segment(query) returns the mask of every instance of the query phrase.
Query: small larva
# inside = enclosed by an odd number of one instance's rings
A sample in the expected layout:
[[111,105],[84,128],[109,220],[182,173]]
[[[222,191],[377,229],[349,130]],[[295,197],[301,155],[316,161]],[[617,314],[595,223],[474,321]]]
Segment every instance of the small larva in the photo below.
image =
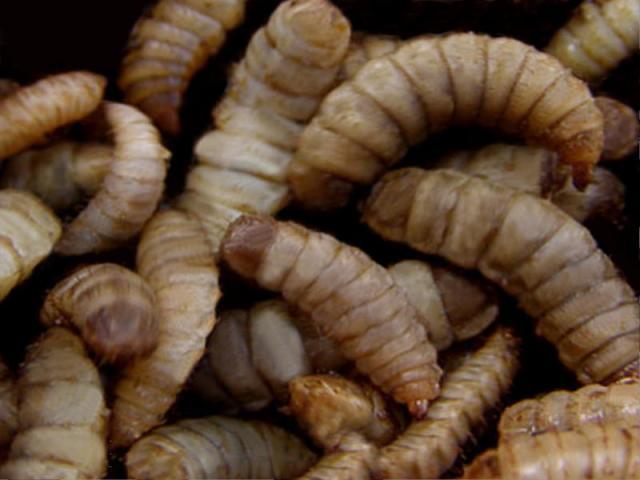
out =
[[12,373],[2,359],[0,359],[0,457],[4,457],[4,451],[10,444],[14,434],[18,427],[17,394],[17,386]]
[[364,219],[373,230],[390,240],[404,242],[421,252],[439,255],[464,268],[476,269],[516,298],[521,308],[537,321],[536,332],[556,346],[561,362],[576,374],[581,383],[609,382],[638,370],[638,343],[640,339],[640,307],[633,291],[620,276],[611,260],[600,250],[588,230],[548,201],[451,170],[426,171],[408,167],[388,174],[376,186],[365,207]]

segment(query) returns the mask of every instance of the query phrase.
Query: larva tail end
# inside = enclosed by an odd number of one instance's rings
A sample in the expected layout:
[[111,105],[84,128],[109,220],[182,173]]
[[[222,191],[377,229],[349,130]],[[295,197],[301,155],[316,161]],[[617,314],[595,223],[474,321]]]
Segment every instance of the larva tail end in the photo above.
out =
[[353,188],[352,184],[328,173],[320,171],[301,162],[294,162],[288,172],[288,180],[297,202],[302,205],[305,209],[317,211],[331,211],[345,206],[349,201]]
[[465,467],[463,479],[499,479],[501,475],[500,472],[500,468],[497,456],[497,450],[489,450],[477,457],[469,466]]
[[276,236],[277,224],[273,219],[267,216],[255,216],[245,215],[234,221],[229,227],[222,241],[220,249],[221,257],[234,271],[243,276],[249,278],[254,276],[262,261],[263,255]]

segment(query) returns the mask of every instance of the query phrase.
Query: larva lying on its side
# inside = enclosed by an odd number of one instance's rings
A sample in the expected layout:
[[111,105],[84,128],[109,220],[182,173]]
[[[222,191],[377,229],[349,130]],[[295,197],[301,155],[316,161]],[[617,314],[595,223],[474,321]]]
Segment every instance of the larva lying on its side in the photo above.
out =
[[17,387],[12,374],[6,364],[0,358],[0,459],[4,459],[4,451],[9,445],[18,426],[17,395]]
[[351,42],[342,66],[340,77],[345,80],[353,78],[356,74],[369,60],[382,57],[395,51],[403,42],[395,36],[370,34],[362,32],[354,32],[351,38]]
[[38,480],[45,478],[94,479],[103,477],[107,467],[106,426],[108,411],[105,406],[104,394],[98,370],[86,354],[81,340],[69,331],[59,327],[51,327],[30,348],[18,382],[19,396],[19,425],[17,433],[13,440],[8,461],[0,468],[0,477]]
[[78,255],[91,252],[98,252],[117,247],[140,232],[157,207],[163,192],[169,153],[161,144],[158,132],[146,116],[134,108],[123,104],[105,102],[104,113],[107,122],[113,133],[114,144],[113,160],[100,188],[84,210],[68,225],[61,239],[56,246],[56,252],[63,255]]
[[595,423],[604,424],[618,422],[629,424],[637,423],[640,419],[640,383],[636,379],[625,383],[615,383],[607,387],[599,385],[588,385],[573,392],[561,390],[552,392],[536,399],[527,399],[512,405],[503,412],[500,419],[499,428],[500,436],[504,439],[520,434],[537,435],[553,430],[569,430],[588,423]]
[[135,357],[147,355],[156,345],[158,338],[158,324],[155,295],[147,283],[135,273],[119,265],[106,263],[81,267],[57,284],[47,296],[40,313],[40,322],[47,326],[60,325],[77,329],[86,344],[102,359],[111,363],[122,363]]
[[21,88],[0,100],[0,160],[20,152],[60,127],[77,121],[85,117],[97,108],[101,101],[107,80],[102,76],[87,72],[70,72],[46,77],[31,85]]
[[199,217],[208,230],[211,243],[216,253],[227,226],[242,213],[259,213],[274,214],[289,202],[290,196],[286,176],[301,130],[314,114],[323,97],[337,82],[340,67],[349,43],[350,27],[348,20],[328,0],[288,0],[280,4],[265,26],[257,31],[249,44],[245,57],[233,70],[225,96],[213,111],[215,129],[205,134],[196,144],[195,153],[199,163],[188,175],[185,194],[179,198],[177,205]]
[[147,114],[162,131],[176,136],[181,130],[179,112],[185,91],[193,75],[202,68],[209,58],[217,53],[225,42],[227,32],[240,24],[244,18],[246,0],[159,0],[148,13],[138,20],[131,33],[127,54],[123,62],[117,85],[125,92],[125,101],[134,105]]
[[54,213],[37,198],[28,192],[7,189],[0,191],[0,299],[4,298],[17,284],[28,278],[35,267],[50,254],[62,231],[61,223]]
[[7,160],[0,181],[0,186],[32,191],[54,210],[65,210],[85,198],[92,196],[98,191],[113,162],[113,147],[99,143],[82,143],[67,141],[61,141],[40,149],[29,150]]
[[516,40],[467,33],[421,38],[406,42],[394,53],[367,63],[357,74],[327,95],[313,120],[302,134],[288,177],[296,198],[309,208],[328,209],[344,206],[354,185],[373,183],[384,171],[403,157],[409,147],[418,144],[428,136],[452,125],[477,124],[484,127],[495,127],[546,147],[559,153],[561,161],[572,166],[574,179],[581,187],[588,183],[592,166],[598,161],[603,147],[603,120],[587,86],[575,77],[554,58]]
[[111,442],[114,447],[127,447],[146,431],[162,423],[165,415],[173,403],[195,365],[203,354],[206,339],[215,325],[215,308],[220,295],[218,284],[218,272],[204,232],[195,218],[175,210],[166,210],[158,213],[148,222],[142,233],[137,252],[137,271],[149,283],[155,294],[159,328],[158,346],[149,355],[128,364],[116,385],[111,426]]
[[610,161],[622,159],[637,151],[638,147],[638,138],[640,135],[640,123],[638,119],[637,111],[622,103],[609,97],[600,96],[595,98],[596,104],[604,116],[604,148],[602,154],[602,161]]
[[20,88],[20,84],[15,81],[10,79],[0,78],[0,99],[1,99],[15,92]]
[[378,477],[385,478],[438,478],[452,466],[460,454],[462,448],[484,424],[486,415],[497,406],[501,398],[509,388],[519,366],[517,348],[519,342],[507,328],[500,327],[489,336],[478,350],[467,354],[453,370],[445,372],[440,395],[433,403],[425,418],[415,422],[392,443],[381,450],[379,458]]
[[429,401],[438,395],[438,384],[441,373],[436,361],[436,351],[430,342],[414,308],[386,270],[358,249],[347,245],[326,234],[310,231],[294,223],[277,222],[268,216],[243,216],[230,225],[221,247],[221,256],[232,269],[246,278],[255,279],[261,287],[282,292],[284,299],[311,317],[326,337],[335,342],[346,357],[354,361],[358,369],[399,403],[407,404],[412,415],[420,417],[427,411]]
[[202,418],[182,420],[173,425],[161,427],[139,440],[128,452],[126,458],[128,477],[144,480],[185,480],[199,478],[231,479],[238,478],[261,478],[288,479],[303,473],[315,462],[316,456],[295,436],[278,427],[260,421],[244,421],[225,417],[214,416]]
[[542,478],[551,480],[562,479],[605,479],[632,480],[640,477],[640,464],[638,453],[640,449],[640,426],[637,422],[632,425],[613,423],[603,425],[587,424],[570,431],[556,432],[549,432],[533,437],[522,435],[500,442],[497,450],[490,450],[477,457],[465,470],[464,478],[475,479],[531,480]]
[[554,35],[545,51],[559,59],[563,64],[572,69],[577,76],[589,82],[596,83],[600,81],[625,58],[638,51],[638,41],[640,33],[640,2],[636,0],[584,0],[567,24]]
[[610,382],[625,375],[639,375],[638,344],[640,340],[640,307],[633,291],[620,276],[611,260],[601,251],[587,230],[549,202],[530,195],[451,170],[426,171],[409,167],[387,174],[376,186],[365,207],[364,219],[373,230],[390,240],[404,242],[421,252],[439,255],[464,268],[476,269],[516,298],[521,308],[537,321],[536,332],[555,345],[562,363],[575,373],[581,383]]

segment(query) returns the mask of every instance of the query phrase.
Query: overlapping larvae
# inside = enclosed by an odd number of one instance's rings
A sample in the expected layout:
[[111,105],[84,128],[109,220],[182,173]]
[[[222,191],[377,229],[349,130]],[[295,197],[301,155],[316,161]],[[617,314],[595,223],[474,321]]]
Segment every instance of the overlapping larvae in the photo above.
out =
[[579,77],[591,83],[598,83],[623,60],[639,50],[638,40],[640,33],[640,3],[636,0],[584,0],[574,13],[571,19],[555,34],[546,48],[546,52],[556,57]]
[[17,386],[12,373],[4,361],[0,359],[0,458],[4,457],[5,450],[10,444],[18,425],[17,398]]
[[125,101],[138,107],[150,117],[160,130],[172,135],[178,135],[181,129],[180,112],[184,94],[193,75],[204,66],[208,59],[219,51],[225,41],[227,32],[243,22],[246,0],[159,0],[135,25],[130,36],[127,54],[124,58],[117,85],[125,92]]
[[302,129],[316,111],[323,97],[336,83],[340,67],[349,43],[350,27],[346,18],[327,0],[288,0],[280,4],[264,27],[256,32],[250,42],[244,59],[234,67],[225,96],[213,111],[215,129],[205,134],[197,143],[195,150],[198,163],[188,176],[185,193],[179,198],[177,205],[199,217],[207,229],[211,243],[216,251],[228,224],[243,213],[275,213],[288,203],[290,196],[286,173]]
[[343,83],[325,98],[318,113],[303,133],[288,175],[294,195],[308,208],[330,209],[345,205],[355,184],[371,184],[388,168],[403,157],[409,147],[418,144],[428,136],[452,125],[476,125],[497,128],[509,134],[516,134],[559,153],[561,162],[571,165],[575,182],[584,187],[590,179],[592,166],[599,160],[603,146],[603,119],[586,85],[576,78],[554,58],[514,39],[465,33],[419,38],[407,42],[392,54],[369,62],[350,80]]
[[537,321],[536,332],[555,345],[562,363],[575,372],[581,383],[611,382],[625,375],[638,375],[638,343],[640,339],[640,307],[633,291],[620,276],[612,262],[599,248],[587,230],[547,201],[461,173],[449,170],[426,171],[408,168],[387,174],[376,186],[365,207],[364,218],[371,228],[387,239],[407,243],[419,251],[439,255],[464,268],[476,269],[517,298],[521,308]]
[[284,479],[292,478],[304,472],[315,462],[316,456],[297,437],[278,427],[260,421],[246,421],[224,417],[215,416],[203,418],[182,420],[172,425],[161,427],[139,440],[127,453],[126,461],[128,477],[144,480],[211,478],[222,479],[248,478],[257,479],[263,478]]
[[361,32],[354,32],[351,38],[351,42],[342,66],[340,77],[345,80],[353,78],[363,65],[364,66],[369,60],[382,57],[395,51],[403,43],[400,39],[394,36],[388,35],[380,35]]

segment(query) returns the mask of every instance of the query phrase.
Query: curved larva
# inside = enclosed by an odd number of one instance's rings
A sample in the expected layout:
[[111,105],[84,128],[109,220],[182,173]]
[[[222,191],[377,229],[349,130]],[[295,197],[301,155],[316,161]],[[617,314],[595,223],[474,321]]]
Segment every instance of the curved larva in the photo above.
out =
[[316,456],[295,436],[278,427],[260,421],[246,421],[217,416],[184,420],[172,425],[161,427],[139,440],[127,453],[126,464],[129,477],[148,480],[161,479],[185,480],[199,478],[233,479],[238,478],[264,478],[285,479],[294,477],[304,472],[315,462]]
[[629,424],[637,422],[640,417],[640,382],[632,380],[625,383],[618,383],[607,386],[595,385],[588,385],[573,392],[561,390],[550,393],[536,399],[529,399],[518,402],[506,409],[501,416],[499,426],[500,437],[504,439],[517,435],[537,435],[553,430],[570,430],[588,423],[594,423],[605,424],[615,422],[623,422]]
[[[289,202],[291,197],[286,179],[287,170],[303,128],[317,109],[323,97],[337,82],[340,67],[349,43],[350,29],[348,20],[328,0],[288,0],[280,4],[264,27],[255,33],[241,62],[233,69],[226,94],[213,111],[215,128],[204,135],[195,146],[195,154],[199,163],[188,176],[185,195],[179,198],[177,206],[200,217],[208,231],[213,250],[217,252],[221,238],[230,222],[242,213],[275,214]],[[210,203],[209,208],[200,207],[201,203]]]
[[633,291],[619,275],[610,259],[600,250],[588,231],[548,201],[451,170],[424,171],[417,169],[402,169],[386,175],[375,188],[366,205],[364,216],[369,226],[387,239],[404,242],[422,252],[440,255],[463,268],[476,269],[516,298],[521,308],[537,321],[536,332],[555,345],[562,363],[575,373],[581,383],[607,382],[638,370],[638,342],[640,338],[640,307]]
[[403,43],[398,37],[387,35],[368,34],[363,32],[354,32],[351,39],[351,42],[342,66],[340,77],[345,80],[352,79],[360,69],[363,66],[370,60],[382,57],[395,51]]
[[128,364],[122,372],[116,387],[111,426],[111,440],[113,445],[119,447],[128,446],[146,431],[162,423],[165,415],[173,403],[195,365],[203,354],[206,338],[213,329],[215,322],[215,308],[220,295],[218,284],[218,272],[203,230],[197,220],[188,215],[172,210],[158,212],[148,223],[142,233],[137,253],[137,271],[149,284],[155,293],[159,324],[158,346],[149,355]]
[[640,3],[636,0],[584,0],[572,17],[552,38],[545,51],[557,58],[580,78],[593,83],[599,82],[624,59],[638,51],[640,30]]
[[62,141],[40,149],[29,150],[7,160],[0,181],[0,187],[28,190],[34,193],[53,209],[58,210],[66,209],[82,200],[95,194],[99,189],[113,161],[113,147],[99,143],[82,143],[67,141]]
[[58,283],[48,294],[40,313],[40,322],[47,326],[58,325],[75,328],[90,348],[102,359],[111,363],[120,363],[147,354],[156,346],[158,337],[158,319],[155,305],[156,297],[147,282],[130,270],[115,264],[104,263],[86,266],[78,269]]
[[420,38],[407,42],[391,55],[369,61],[357,74],[327,95],[313,120],[302,134],[288,176],[295,197],[309,208],[329,209],[345,205],[354,184],[371,184],[387,169],[403,157],[408,148],[421,142],[428,136],[452,125],[477,125],[497,128],[509,134],[516,134],[559,153],[561,161],[572,166],[575,181],[582,186],[589,182],[591,167],[599,160],[603,143],[603,120],[587,86],[575,77],[554,58],[516,40],[467,33]]
[[9,445],[18,426],[17,387],[16,383],[11,372],[5,363],[0,358],[0,455],[3,455],[5,449]]
[[221,246],[221,256],[230,267],[242,276],[256,280],[261,287],[282,292],[284,299],[311,317],[325,336],[336,343],[345,357],[355,362],[357,368],[399,403],[407,404],[413,415],[419,417],[425,413],[429,401],[437,396],[441,371],[436,362],[436,351],[430,342],[414,308],[386,270],[374,262],[360,250],[342,243],[329,235],[310,231],[294,223],[277,222],[268,216],[243,216],[230,226]]
[[604,122],[604,148],[602,154],[602,161],[609,161],[622,159],[627,157],[638,150],[638,139],[640,136],[640,123],[638,119],[637,111],[633,109],[621,102],[609,97],[600,96],[595,98],[596,104],[603,114]]
[[381,450],[378,465],[378,478],[438,478],[452,466],[458,457],[462,448],[484,424],[486,415],[496,407],[510,386],[519,366],[517,348],[519,343],[510,330],[500,327],[490,335],[479,349],[466,355],[458,366],[444,375],[440,395],[433,403],[424,419],[411,424],[408,429],[393,442]]
[[169,153],[161,144],[158,132],[145,115],[129,105],[106,102],[104,106],[104,113],[108,124],[113,132],[114,144],[113,160],[99,190],[86,207],[67,227],[62,238],[56,246],[56,252],[63,255],[75,255],[106,250],[117,247],[140,232],[146,221],[150,218],[159,202],[163,191]]
[[77,121],[85,117],[98,107],[102,99],[107,80],[103,77],[93,73],[78,71],[46,77],[31,85],[21,88],[0,100],[0,160],[13,155],[42,139],[57,128]]
[[578,479],[594,478],[637,479],[640,475],[640,463],[637,458],[640,447],[640,427],[637,423],[630,425],[615,423],[601,425],[595,424],[587,424],[570,431],[550,432],[533,437],[522,435],[500,442],[497,450],[490,450],[477,457],[472,464],[465,468],[465,478],[473,479],[484,478],[499,478],[512,480],[544,478],[548,479],[573,478]]
[[0,99],[4,98],[20,89],[20,84],[15,81],[10,79],[0,78]]
[[101,380],[97,369],[87,355],[80,339],[64,328],[52,327],[44,333],[36,343],[31,346],[18,383],[19,397],[19,427],[12,443],[8,461],[0,469],[0,476],[7,478],[33,479],[52,478],[67,478],[82,479],[103,478],[107,467],[106,424],[108,417]]
[[209,58],[217,53],[225,42],[227,32],[240,24],[244,20],[245,0],[159,0],[145,16],[138,20],[131,33],[127,54],[124,60],[118,80],[118,85],[124,92],[126,102],[135,105],[149,116],[162,131],[177,136],[181,128],[179,113],[185,92],[193,75],[202,68]]
[[33,195],[27,192],[7,189],[0,191],[0,299],[4,298],[17,284],[29,277],[33,269],[45,258],[49,255],[62,232],[62,227],[59,220],[52,211]]

